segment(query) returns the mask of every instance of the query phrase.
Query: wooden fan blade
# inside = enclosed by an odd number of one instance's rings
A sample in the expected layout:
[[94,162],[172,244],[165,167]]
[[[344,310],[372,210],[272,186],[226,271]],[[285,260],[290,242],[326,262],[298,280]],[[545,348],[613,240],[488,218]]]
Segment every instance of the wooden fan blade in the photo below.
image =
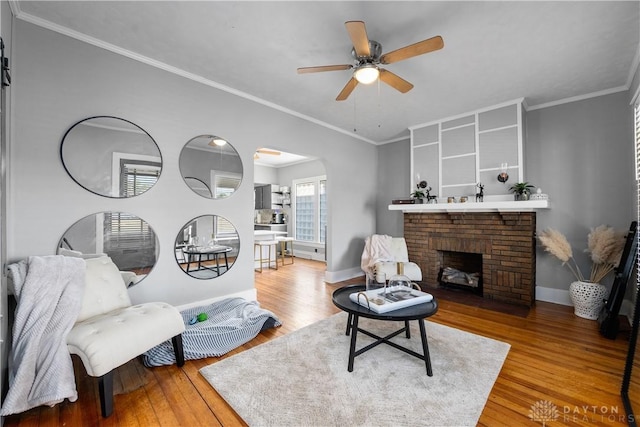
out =
[[256,152],[261,154],[274,155],[281,155],[281,152],[267,149],[259,148]]
[[310,73],[321,72],[332,71],[347,70],[352,68],[352,65],[346,64],[341,65],[332,65],[324,66],[306,67],[298,68],[297,70],[298,74]]
[[389,64],[441,49],[445,46],[441,36],[436,36],[429,39],[421,41],[385,54],[381,56],[380,61],[383,64]]
[[362,21],[346,21],[345,25],[351,39],[355,52],[358,57],[366,57],[370,56],[369,40],[366,32],[365,23]]
[[384,69],[380,69],[380,74],[379,76],[380,80],[402,93],[406,93],[413,88],[412,84],[393,73],[389,71]]
[[339,94],[336,99],[336,101],[341,101],[346,100],[358,84],[358,81],[354,78],[352,77],[347,83],[340,93]]

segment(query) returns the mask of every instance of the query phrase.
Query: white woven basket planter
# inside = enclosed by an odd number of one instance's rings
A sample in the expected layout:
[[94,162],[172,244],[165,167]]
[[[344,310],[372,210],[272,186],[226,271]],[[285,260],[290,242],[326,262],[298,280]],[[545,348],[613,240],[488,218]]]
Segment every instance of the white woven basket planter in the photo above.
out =
[[569,290],[569,294],[574,306],[574,314],[579,317],[592,320],[596,320],[605,303],[606,292],[606,288],[603,284],[587,282],[576,281],[571,283]]

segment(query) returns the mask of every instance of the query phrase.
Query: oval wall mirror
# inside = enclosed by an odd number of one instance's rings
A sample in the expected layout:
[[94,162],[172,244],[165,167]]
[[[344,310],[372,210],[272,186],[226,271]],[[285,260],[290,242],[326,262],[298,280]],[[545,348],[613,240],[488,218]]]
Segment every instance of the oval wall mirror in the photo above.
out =
[[58,244],[57,253],[61,255],[89,258],[105,255],[109,256],[118,267],[128,287],[136,284],[146,277],[156,264],[159,253],[159,242],[154,231],[148,223],[135,215],[123,212],[101,212],[84,217],[72,225],[64,234]]
[[232,145],[224,139],[213,135],[200,135],[187,142],[180,153],[179,166],[182,177],[189,188],[197,194],[206,198],[219,199],[231,196],[239,188],[243,175],[243,167],[241,159],[238,153]]
[[238,233],[232,223],[225,218],[217,215],[204,215],[193,219],[182,227],[175,240],[175,257],[180,268],[189,276],[199,279],[210,279],[220,276],[225,273],[232,267],[239,252],[240,244]]
[[156,143],[148,133],[134,123],[120,118],[108,116],[96,116],[81,121],[73,125],[64,135],[60,150],[63,166],[74,181],[87,190],[102,196],[116,198],[126,198],[136,196],[145,192],[155,184],[161,172],[162,160],[160,151]]

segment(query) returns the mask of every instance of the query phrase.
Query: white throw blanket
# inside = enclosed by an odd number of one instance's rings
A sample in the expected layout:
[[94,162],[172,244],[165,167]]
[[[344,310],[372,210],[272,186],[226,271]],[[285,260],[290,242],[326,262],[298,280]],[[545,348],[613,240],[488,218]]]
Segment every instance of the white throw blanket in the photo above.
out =
[[370,272],[375,263],[379,261],[394,261],[394,257],[391,251],[392,236],[387,235],[373,235],[366,238],[365,245],[361,259],[361,267],[363,271]]
[[28,261],[12,264],[8,267],[17,302],[13,332],[12,349],[9,356],[9,389],[0,411],[0,415],[4,416],[25,411],[41,405],[53,406],[66,398],[72,402],[77,400],[77,393],[72,361],[66,343],[67,334],[73,326],[81,307],[84,289],[85,275],[85,260],[57,255],[41,257],[29,257]]

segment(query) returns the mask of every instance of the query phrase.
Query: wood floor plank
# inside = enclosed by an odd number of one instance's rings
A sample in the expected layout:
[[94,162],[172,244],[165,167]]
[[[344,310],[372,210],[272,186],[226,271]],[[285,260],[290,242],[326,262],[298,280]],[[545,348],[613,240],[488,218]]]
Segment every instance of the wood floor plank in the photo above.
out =
[[[508,343],[511,348],[477,425],[489,426],[542,425],[530,418],[532,407],[538,402],[548,402],[558,409],[559,417],[547,425],[594,426],[627,426],[619,391],[628,343],[623,334],[615,340],[604,339],[597,331],[597,322],[574,317],[572,308],[538,301],[525,317],[467,305],[455,301],[440,299],[439,312],[428,320]],[[331,293],[339,287],[363,281],[355,279],[335,284],[324,283],[324,263],[295,258],[294,265],[255,274],[258,299],[262,307],[274,312],[282,322],[282,326],[262,332],[253,340],[221,357],[189,361],[181,368],[174,366],[146,369],[137,359],[118,373],[118,380],[124,394],[115,396],[114,416],[104,420],[100,415],[96,379],[88,377],[81,366],[75,363],[79,400],[74,403],[65,402],[53,408],[39,408],[5,418],[5,426],[39,427],[56,425],[75,426],[103,426],[130,425],[171,427],[192,425],[225,426],[247,425],[198,372],[201,368],[282,336],[339,312],[331,301]],[[633,395],[633,404],[640,412],[640,395]],[[632,384],[632,389],[640,392],[640,385]]]

